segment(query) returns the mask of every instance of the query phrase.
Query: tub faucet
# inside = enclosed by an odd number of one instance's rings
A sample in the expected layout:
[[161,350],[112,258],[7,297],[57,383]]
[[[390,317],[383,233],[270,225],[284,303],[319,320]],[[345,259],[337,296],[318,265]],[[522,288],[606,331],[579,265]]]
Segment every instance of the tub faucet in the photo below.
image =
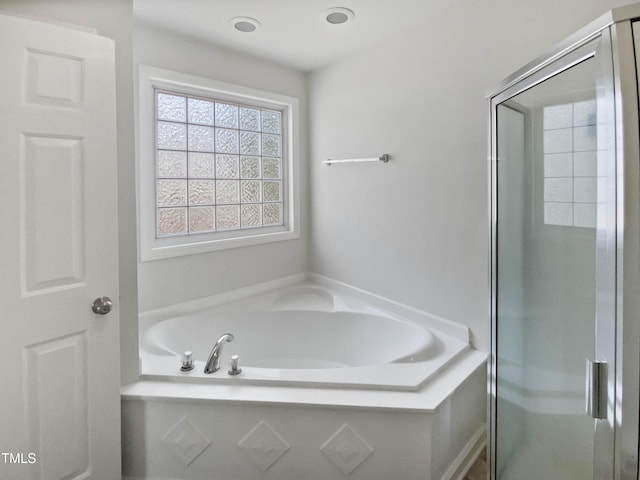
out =
[[221,357],[222,349],[225,342],[230,342],[234,340],[233,334],[229,333],[225,333],[219,338],[213,347],[210,353],[204,369],[204,374],[210,374],[220,369]]

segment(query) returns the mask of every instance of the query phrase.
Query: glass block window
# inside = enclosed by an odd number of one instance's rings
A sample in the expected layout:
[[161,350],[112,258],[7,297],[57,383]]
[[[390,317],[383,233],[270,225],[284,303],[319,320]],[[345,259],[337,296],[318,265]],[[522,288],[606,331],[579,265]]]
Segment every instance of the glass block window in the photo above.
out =
[[597,175],[596,168],[597,146],[596,107],[595,100],[584,101],[544,107],[543,114],[544,194],[544,223],[550,225],[596,228],[596,185]]
[[283,137],[282,112],[210,98],[196,97],[156,89],[155,142],[156,178],[156,238],[283,225]]

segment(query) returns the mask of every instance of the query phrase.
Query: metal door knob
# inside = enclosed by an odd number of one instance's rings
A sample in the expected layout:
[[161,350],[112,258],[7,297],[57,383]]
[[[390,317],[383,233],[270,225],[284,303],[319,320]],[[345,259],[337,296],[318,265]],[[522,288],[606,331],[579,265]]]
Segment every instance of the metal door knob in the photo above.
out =
[[97,314],[102,315],[108,314],[112,310],[113,303],[108,297],[105,296],[95,299],[92,306],[92,311]]

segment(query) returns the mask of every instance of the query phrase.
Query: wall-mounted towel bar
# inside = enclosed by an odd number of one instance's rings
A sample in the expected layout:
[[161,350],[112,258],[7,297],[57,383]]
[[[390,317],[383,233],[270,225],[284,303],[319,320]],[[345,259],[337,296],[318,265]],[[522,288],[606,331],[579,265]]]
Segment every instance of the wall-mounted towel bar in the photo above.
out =
[[379,157],[362,158],[346,159],[342,159],[338,160],[330,159],[322,162],[326,165],[331,165],[335,163],[342,163],[365,162],[376,162],[378,161],[386,163],[389,161],[389,154],[384,154]]

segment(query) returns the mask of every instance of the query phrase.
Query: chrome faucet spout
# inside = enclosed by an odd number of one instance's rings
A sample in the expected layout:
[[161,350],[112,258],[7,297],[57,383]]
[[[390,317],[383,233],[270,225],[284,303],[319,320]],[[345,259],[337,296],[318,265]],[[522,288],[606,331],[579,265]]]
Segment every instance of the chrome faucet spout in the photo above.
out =
[[221,357],[222,350],[224,343],[234,341],[234,336],[230,333],[225,333],[219,338],[213,347],[211,351],[205,366],[204,371],[205,374],[210,374],[220,369]]

